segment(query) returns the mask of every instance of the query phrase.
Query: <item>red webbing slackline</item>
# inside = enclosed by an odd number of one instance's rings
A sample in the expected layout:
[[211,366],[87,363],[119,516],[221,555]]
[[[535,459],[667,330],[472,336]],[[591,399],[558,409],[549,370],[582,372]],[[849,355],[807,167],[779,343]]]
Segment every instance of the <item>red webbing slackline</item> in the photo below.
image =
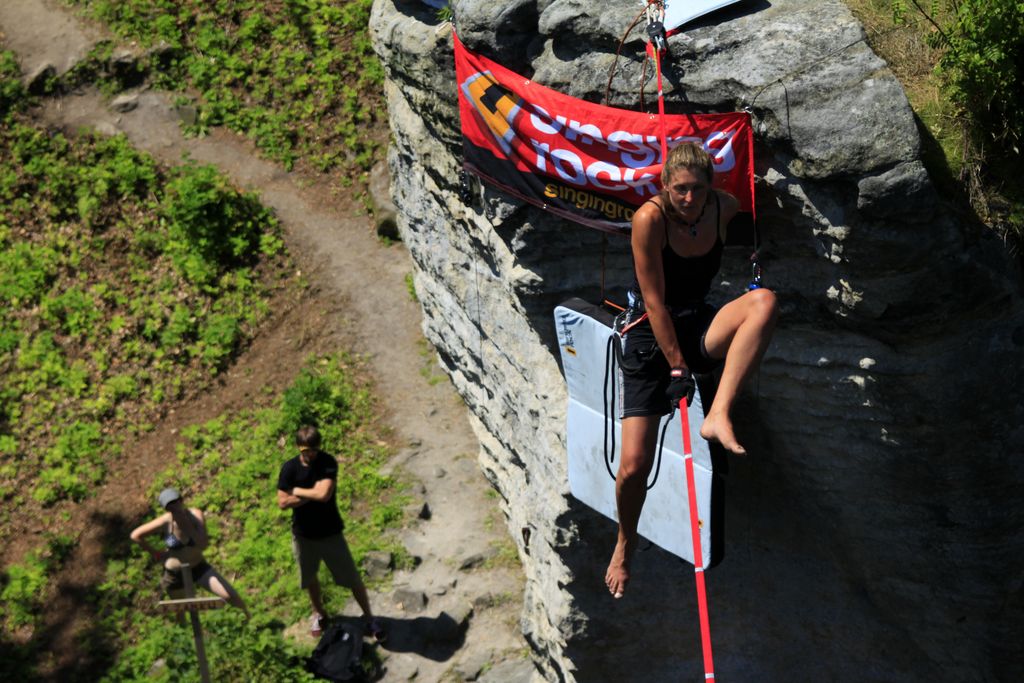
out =
[[[700,523],[698,515],[694,469],[686,398],[684,396],[679,403],[682,430],[683,448],[689,509],[696,589],[698,605],[704,668],[706,681],[715,681],[707,600],[700,533]],[[662,164],[666,163],[668,154],[667,135],[660,53],[651,40],[647,45],[648,52],[653,58],[656,70],[658,97],[658,106],[661,140]]]
[[647,48],[648,52],[653,54],[656,70],[659,118],[661,136],[661,157],[663,166],[667,159],[668,154],[667,137],[667,132],[665,120],[665,112],[660,59],[660,52],[648,41]]
[[714,681],[714,671],[707,600],[706,593],[695,484],[694,471],[686,397],[680,400],[679,407],[681,420],[684,457],[687,485],[695,575],[696,590],[699,610],[699,616],[705,675],[705,680]]

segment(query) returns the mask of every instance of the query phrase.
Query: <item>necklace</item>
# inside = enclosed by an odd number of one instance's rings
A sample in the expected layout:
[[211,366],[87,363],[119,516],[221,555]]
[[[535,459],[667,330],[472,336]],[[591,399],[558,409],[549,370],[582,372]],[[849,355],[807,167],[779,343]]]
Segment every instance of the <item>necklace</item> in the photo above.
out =
[[687,226],[691,237],[696,237],[698,232],[697,227],[704,215],[708,203],[706,199],[700,213],[697,219],[691,223],[679,217],[680,222]]

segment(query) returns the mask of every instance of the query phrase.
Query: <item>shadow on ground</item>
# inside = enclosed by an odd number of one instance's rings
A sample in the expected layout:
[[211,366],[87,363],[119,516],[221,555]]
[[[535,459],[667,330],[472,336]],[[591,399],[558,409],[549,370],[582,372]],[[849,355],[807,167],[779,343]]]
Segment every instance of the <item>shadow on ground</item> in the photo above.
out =
[[[378,643],[379,647],[387,651],[397,653],[413,653],[431,660],[440,662],[449,660],[464,645],[465,635],[465,623],[461,623],[444,611],[436,616],[430,617],[423,616],[410,619],[379,617],[387,634],[386,640]],[[365,630],[365,623],[361,617],[340,616],[331,618],[330,623],[349,623]]]

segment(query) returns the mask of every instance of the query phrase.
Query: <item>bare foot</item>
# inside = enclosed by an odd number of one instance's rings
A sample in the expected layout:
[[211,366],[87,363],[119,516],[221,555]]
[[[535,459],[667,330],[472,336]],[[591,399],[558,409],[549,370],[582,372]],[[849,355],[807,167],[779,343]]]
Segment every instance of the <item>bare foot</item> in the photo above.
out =
[[746,451],[740,443],[735,438],[731,421],[727,415],[722,413],[709,413],[705,418],[700,431],[700,436],[709,441],[716,441],[729,451],[738,455],[745,455]]
[[606,573],[605,582],[610,593],[617,599],[622,597],[629,579],[630,550],[626,547],[627,545],[624,541],[620,539],[616,546],[614,551]]

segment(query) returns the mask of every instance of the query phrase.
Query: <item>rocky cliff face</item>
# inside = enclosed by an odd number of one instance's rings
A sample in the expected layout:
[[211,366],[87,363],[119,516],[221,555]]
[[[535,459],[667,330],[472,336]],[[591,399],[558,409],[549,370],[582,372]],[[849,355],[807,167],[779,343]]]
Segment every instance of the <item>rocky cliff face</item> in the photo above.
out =
[[[750,456],[717,463],[724,480],[724,561],[707,576],[717,671],[723,680],[1020,681],[1024,531],[1024,312],[1020,272],[1004,248],[942,202],[920,160],[921,140],[903,92],[883,62],[863,43],[864,32],[842,3],[829,0],[742,2],[672,39],[667,98],[670,112],[752,109],[757,135],[758,209],[768,284],[780,295],[781,326],[738,418]],[[559,366],[551,308],[568,297],[599,298],[602,268],[614,296],[632,273],[627,241],[565,222],[472,181],[470,201],[460,199],[461,148],[450,27],[423,1],[377,0],[371,24],[387,72],[387,92],[394,139],[389,158],[400,231],[416,263],[415,286],[424,310],[424,329],[473,414],[482,465],[500,495],[529,580],[521,625],[548,680],[585,681],[695,679],[702,669],[691,569],[655,547],[638,554],[628,597],[613,602],[602,585],[615,527],[568,496],[564,431],[566,394]],[[639,8],[635,2],[559,0],[453,1],[462,42],[528,77],[570,95],[599,102],[619,39]],[[643,46],[635,36],[624,48],[610,100],[617,106],[637,108]],[[743,290],[748,249],[730,252],[715,295],[722,302]]]

